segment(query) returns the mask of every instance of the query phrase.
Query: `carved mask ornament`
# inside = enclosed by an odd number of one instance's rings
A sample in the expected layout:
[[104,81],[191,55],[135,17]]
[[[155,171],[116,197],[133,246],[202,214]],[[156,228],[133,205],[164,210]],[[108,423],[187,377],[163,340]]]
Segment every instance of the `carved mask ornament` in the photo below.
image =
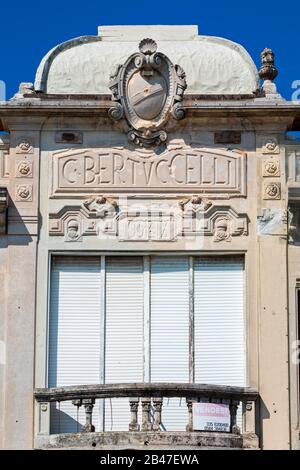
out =
[[185,110],[180,106],[186,88],[185,73],[180,66],[172,64],[168,57],[157,51],[157,45],[153,39],[143,39],[139,45],[139,51],[128,58],[124,65],[119,65],[110,77],[110,82],[109,86],[112,92],[112,98],[115,105],[109,109],[109,116],[115,120],[126,119],[130,127],[128,135],[129,140],[139,146],[149,146],[158,145],[167,140],[167,133],[163,128],[172,114],[174,119],[183,119]]

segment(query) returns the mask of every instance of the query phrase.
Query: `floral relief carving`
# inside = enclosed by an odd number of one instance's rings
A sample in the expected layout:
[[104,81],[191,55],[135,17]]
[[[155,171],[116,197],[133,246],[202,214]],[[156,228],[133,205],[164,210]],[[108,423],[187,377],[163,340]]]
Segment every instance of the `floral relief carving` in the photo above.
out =
[[265,160],[263,164],[263,176],[266,177],[270,176],[271,177],[280,176],[280,165],[278,159],[274,158],[270,158],[266,160]]
[[31,201],[32,199],[32,185],[17,185],[16,192],[16,200],[19,201]]
[[271,182],[273,183],[269,183],[265,184],[264,191],[264,199],[270,199],[277,200],[281,199],[281,184],[279,183]]
[[33,147],[32,143],[29,139],[25,138],[24,139],[20,139],[17,146],[16,153],[23,153],[27,154],[29,153],[33,153]]
[[279,147],[277,139],[272,137],[273,138],[268,138],[264,140],[263,145],[263,149],[262,149],[264,154],[278,154],[279,152]]
[[32,162],[31,162],[27,160],[23,160],[17,163],[17,169],[16,176],[19,177],[28,177],[32,176]]

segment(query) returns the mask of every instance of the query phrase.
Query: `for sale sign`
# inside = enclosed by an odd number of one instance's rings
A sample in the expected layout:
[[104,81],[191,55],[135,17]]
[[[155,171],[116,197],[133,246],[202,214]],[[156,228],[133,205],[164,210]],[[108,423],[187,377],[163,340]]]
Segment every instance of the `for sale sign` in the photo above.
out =
[[212,403],[199,403],[195,402],[193,405],[193,430],[205,431],[226,432],[230,432],[230,416],[229,405],[224,404]]

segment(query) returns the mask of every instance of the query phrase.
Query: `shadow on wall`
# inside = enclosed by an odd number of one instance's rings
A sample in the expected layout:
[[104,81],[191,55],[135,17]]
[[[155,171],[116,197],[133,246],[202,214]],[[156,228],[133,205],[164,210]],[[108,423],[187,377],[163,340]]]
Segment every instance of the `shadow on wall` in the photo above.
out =
[[22,214],[16,206],[9,194],[8,195],[7,225],[6,233],[7,234],[0,238],[1,247],[5,248],[8,246],[27,246],[33,241],[32,234],[38,234],[40,228],[42,219],[39,213],[38,219],[37,221],[35,215],[27,215]]
[[[260,443],[259,444],[260,448],[262,448],[262,444],[264,440],[263,435],[263,427],[261,423],[264,421],[262,420],[269,420],[270,418],[270,413],[263,400],[260,397],[260,407],[257,407],[257,411],[259,409],[260,416],[259,417],[259,421],[260,425],[259,434]],[[256,417],[256,420],[258,420],[258,417]]]
[[[65,433],[72,432],[70,433],[82,432],[83,426],[79,421],[81,421],[83,417],[77,417],[76,419],[70,416],[70,412],[68,413],[56,406],[60,406],[55,403],[51,403],[51,434],[56,434]],[[71,405],[75,411],[75,405],[65,403],[65,406],[70,407]],[[63,402],[61,406],[64,404]]]

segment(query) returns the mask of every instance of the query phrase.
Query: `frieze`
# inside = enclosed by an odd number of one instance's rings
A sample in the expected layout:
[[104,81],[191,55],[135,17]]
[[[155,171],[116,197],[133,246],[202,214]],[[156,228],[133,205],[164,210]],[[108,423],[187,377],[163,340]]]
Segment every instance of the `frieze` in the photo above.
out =
[[189,148],[177,150],[168,150],[160,154],[152,153],[143,155],[139,152],[119,149],[105,149],[69,150],[52,153],[52,180],[51,197],[59,197],[71,194],[73,198],[81,197],[86,194],[122,192],[131,193],[154,193],[158,192],[177,193],[196,193],[214,194],[220,197],[237,197],[246,195],[246,154],[241,152],[199,148]]
[[94,235],[100,239],[115,238],[119,241],[175,241],[182,237],[191,237],[212,236],[214,242],[231,241],[232,236],[248,235],[248,216],[244,214],[239,214],[230,206],[221,206],[209,204],[202,204],[197,212],[188,209],[184,212],[180,206],[175,204],[163,208],[140,207],[132,207],[116,208],[112,211],[107,212],[105,216],[97,211],[89,211],[84,202],[77,206],[66,206],[57,213],[49,214],[49,235],[60,236],[64,237],[65,241],[81,241],[83,236]]

